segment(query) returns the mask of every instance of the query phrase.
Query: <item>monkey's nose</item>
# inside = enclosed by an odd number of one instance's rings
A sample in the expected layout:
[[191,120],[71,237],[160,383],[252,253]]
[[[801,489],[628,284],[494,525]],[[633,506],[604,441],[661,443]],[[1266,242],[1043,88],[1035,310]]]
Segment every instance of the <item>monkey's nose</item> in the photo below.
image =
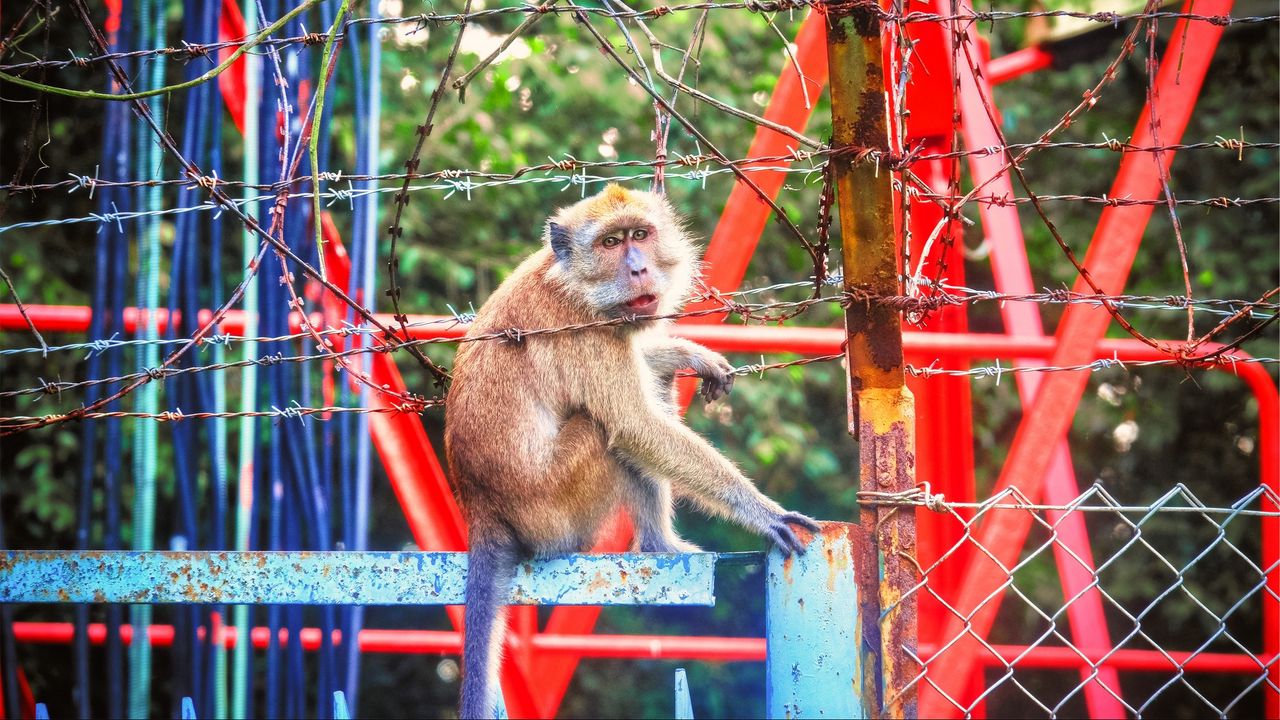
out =
[[646,279],[649,273],[647,267],[641,267],[638,269],[631,269],[630,272],[632,278],[638,280]]

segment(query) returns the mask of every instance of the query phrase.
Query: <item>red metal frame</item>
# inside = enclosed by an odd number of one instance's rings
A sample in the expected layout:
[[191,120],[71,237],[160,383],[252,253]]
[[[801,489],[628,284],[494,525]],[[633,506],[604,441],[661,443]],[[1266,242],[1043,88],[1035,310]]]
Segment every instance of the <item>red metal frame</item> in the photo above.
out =
[[[939,691],[923,694],[921,709],[924,716],[956,716],[960,711],[945,695],[967,706],[973,697],[965,691],[971,678],[966,672],[985,651],[979,641],[990,633],[1007,579],[1005,568],[1015,565],[1032,520],[1026,512],[995,513],[979,529],[976,541],[996,556],[995,562],[983,554],[972,554],[961,598],[955,607],[960,614],[949,619],[942,636],[960,639],[946,652],[946,661],[931,669],[930,678]],[[1035,397],[1020,426],[996,491],[1014,486],[1033,499],[1040,497],[1046,473],[1055,462],[1061,474],[1065,471],[1061,446],[1087,380],[1088,372],[1053,374],[1044,378],[1038,393],[1028,385],[1026,395]],[[1159,99],[1160,143],[1178,143],[1186,126],[1222,29],[1207,23],[1191,23],[1182,18],[1175,27],[1171,47],[1194,49],[1161,63],[1152,95]],[[1104,292],[1119,294],[1123,287],[1153,207],[1106,207],[1084,262]],[[1067,307],[1057,333],[1059,345],[1050,362],[1069,367],[1088,355],[1111,321],[1107,312],[1081,306]],[[1159,158],[1143,153],[1125,154],[1110,197],[1158,198],[1161,173],[1166,173],[1175,153],[1166,152]],[[1151,127],[1151,106],[1146,106],[1137,122],[1133,143],[1156,144]],[[1091,578],[1079,576],[1086,569],[1077,567],[1063,575],[1063,580],[1086,587]],[[1215,0],[1209,13],[1230,13],[1231,0]],[[1109,642],[1095,637],[1089,641],[1093,650]],[[1016,272],[1013,282],[1030,276],[1027,272]],[[966,121],[966,129],[986,124]],[[1034,333],[1039,318],[1025,328]],[[1107,701],[1099,692],[1092,697],[1099,702]],[[1045,453],[1045,447],[1057,447],[1059,452]],[[1087,287],[1080,281],[1077,291]],[[1083,605],[1077,612],[1091,610]]]
[[[618,639],[615,655],[608,651],[613,638],[573,640],[580,634],[543,632],[529,640],[540,654],[574,655],[573,648],[583,648],[582,656],[609,657],[639,657],[637,647],[654,648],[652,657],[686,657],[710,660],[756,660],[762,656],[751,646],[760,639],[653,637]],[[844,330],[832,328],[690,325],[676,328],[678,334],[723,352],[796,352],[808,355],[839,353],[844,339]],[[1048,337],[912,332],[904,333],[904,348],[910,361],[928,363],[936,358],[949,363],[989,357],[1039,359],[1051,358],[1059,348],[1056,339]],[[1261,482],[1280,492],[1280,394],[1263,365],[1242,363],[1214,368],[1237,375],[1247,384],[1258,402]],[[367,630],[361,634],[361,647],[374,652],[456,652],[456,634],[443,631],[409,631]],[[83,333],[88,329],[91,312],[89,307],[34,306],[27,306],[30,317],[43,331]],[[1166,357],[1160,352],[1134,339],[1102,339],[1086,359],[1154,360]],[[1103,667],[1155,671],[1170,669],[1163,652],[1118,650]],[[1022,667],[1088,668],[1072,649],[1036,648],[1018,664]],[[1246,655],[1233,655],[1218,659],[1198,655],[1187,671],[1250,672],[1258,669],[1257,661]],[[28,642],[68,642],[71,632],[69,623],[19,624],[19,639]],[[461,326],[440,323],[411,328],[418,338],[457,338],[465,331]],[[1027,648],[1014,646],[996,646],[998,657],[985,652],[974,659],[981,667],[996,666],[1019,657]],[[0,305],[0,329],[23,330],[26,325],[14,305]],[[244,314],[233,310],[220,330],[236,333],[243,328]],[[133,332],[140,315],[132,309],[125,310],[125,332]],[[1276,562],[1274,546],[1264,547],[1264,568]],[[410,322],[448,319],[440,316],[410,316]],[[1276,653],[1269,647],[1259,659],[1267,663]],[[1275,521],[1266,518],[1264,532],[1275,532]],[[414,530],[420,543],[435,543]],[[433,521],[424,520],[413,523],[420,528]],[[923,643],[924,653],[937,644]],[[167,320],[166,313],[161,312],[161,328]],[[1085,653],[1098,658],[1101,653]]]
[[[696,660],[726,662],[759,662],[765,660],[765,638],[695,636],[691,637],[636,635],[552,635],[544,633],[534,636],[530,643],[540,652],[550,655],[568,655],[582,658]],[[1003,668],[1007,662],[1021,668],[1060,669],[1092,668],[1097,662],[1102,667],[1140,671],[1177,671],[1232,674],[1257,672],[1260,663],[1270,662],[1271,658],[1238,654],[1171,652],[1121,649],[1110,656],[1082,655],[1067,647],[993,645],[997,653],[984,659],[987,667]],[[358,641],[362,653],[459,655],[463,643],[458,631],[385,629],[362,629]],[[71,622],[15,622],[14,633],[20,643],[69,645],[76,629]],[[175,636],[173,625],[150,625],[148,636],[153,647],[171,647]],[[321,647],[321,629],[307,626],[300,635],[305,650],[314,651]],[[251,630],[252,646],[261,650],[268,646],[270,629],[262,625]],[[90,644],[104,644],[107,630],[102,623],[91,623],[88,629]],[[230,649],[239,641],[233,626],[223,630],[223,644]],[[921,658],[928,660],[937,652],[937,645],[921,644]],[[128,646],[134,636],[131,625],[122,625],[120,638]],[[277,631],[280,645],[288,646],[290,632],[283,628]],[[331,636],[335,644],[342,642],[342,632],[336,629]],[[197,634],[203,639],[203,628]]]
[[[763,658],[763,640],[756,638],[701,638],[591,635],[599,608],[556,608],[543,633],[536,632],[536,614],[516,616],[503,681],[512,715],[554,715],[580,657],[684,657],[717,660],[757,660]],[[1015,357],[1073,364],[1095,358],[1158,359],[1164,355],[1136,341],[1101,339],[1110,318],[1081,306],[1069,306],[1056,338],[1045,337],[1035,306],[1009,302],[1003,314],[1009,335],[968,335],[962,307],[936,314],[925,333],[905,333],[907,357],[962,369],[974,357]],[[463,550],[466,534],[446,478],[420,422],[410,415],[371,415],[371,432],[417,544],[424,549]],[[1041,488],[1051,503],[1077,492],[1063,440],[1086,374],[1017,375],[1027,411],[1002,479],[1034,497]],[[955,501],[974,497],[969,385],[966,378],[936,378],[913,386],[920,399],[920,476]],[[907,136],[931,152],[950,148],[952,89],[949,85],[950,48],[943,28],[930,24],[909,25],[918,56],[929,60],[930,73],[918,73],[906,99],[913,112]],[[769,213],[749,189],[735,185],[706,253],[708,284],[725,292],[740,285]],[[838,352],[845,335],[840,329],[723,326],[712,316],[683,322],[675,332],[723,352],[789,352],[823,354]],[[971,698],[980,687],[981,669],[1021,658],[1018,666],[1090,670],[1077,653],[1066,648],[997,646],[993,655],[972,642],[951,646],[929,677],[957,698]],[[1177,142],[1222,28],[1180,21],[1171,47],[1184,48],[1179,85],[1163,65],[1157,82],[1162,144]],[[1215,655],[1115,650],[1085,691],[1091,716],[1111,716],[1121,706],[1098,682],[1118,693],[1117,670],[1169,671],[1170,657],[1191,672],[1257,672],[1258,661],[1247,655]],[[802,102],[802,82],[814,101],[826,82],[825,32],[821,15],[811,13],[798,33],[796,53],[804,78],[787,62],[765,115],[774,121],[802,131],[813,111]],[[1086,261],[1107,291],[1119,293],[1151,208],[1107,208]],[[982,73],[991,83],[961,72],[961,131],[967,148],[999,144],[977,99],[994,84],[1052,64],[1049,52],[1033,47],[990,62]],[[994,245],[992,260],[997,289],[1008,293],[1032,290],[1016,212],[983,204],[983,224]],[[1280,491],[1280,396],[1264,367],[1243,363],[1234,369],[1259,400],[1262,482]],[[957,607],[972,608],[1005,578],[971,552],[930,576],[930,587]],[[369,630],[360,633],[361,648],[373,652],[458,652],[457,632]],[[1094,659],[1111,650],[1096,593],[1085,592],[1068,610],[1076,646]],[[1029,513],[998,513],[979,530],[979,541],[1004,557],[1020,553]],[[1154,197],[1155,170],[1147,154],[1126,155],[1111,196]],[[30,315],[43,332],[85,332],[90,318],[89,308],[29,306]],[[944,640],[962,635],[949,611],[923,602],[921,654],[928,658]],[[925,565],[956,541],[954,524],[921,510],[920,556]],[[30,642],[68,642],[71,625],[18,623],[18,638]],[[792,139],[761,127],[753,140],[749,156],[783,155],[793,149]],[[1083,526],[1068,515],[1059,522],[1060,541],[1086,562],[1091,556]],[[1088,585],[1090,572],[1062,552],[1058,562],[1067,597]],[[1280,637],[1277,603],[1264,601],[1264,663],[1275,657]],[[917,201],[910,221],[917,240],[927,236],[941,215],[935,205]],[[1274,566],[1280,553],[1280,522],[1263,520],[1263,567]],[[403,381],[389,356],[374,355],[374,380],[402,390]],[[621,517],[597,550],[620,550],[630,542],[630,525]],[[949,166],[938,162],[916,170],[936,190],[945,191]],[[922,716],[946,714],[955,710],[936,694],[922,693]],[[461,326],[434,325],[413,329],[416,337],[458,337]],[[988,177],[998,169],[999,157],[971,157],[973,176]],[[772,197],[782,188],[783,173],[757,173],[752,176]],[[0,330],[26,327],[13,306],[0,305]],[[985,638],[995,611],[989,607],[976,616],[972,631]],[[220,330],[235,333],[243,324],[243,313],[232,312]],[[1133,142],[1146,143],[1149,124],[1145,110]],[[1205,14],[1229,13],[1230,0],[1215,0]],[[227,73],[223,96],[244,92]],[[1034,456],[1047,442],[1058,448],[1052,458]],[[945,276],[954,283],[963,281],[958,261]],[[1276,716],[1280,701],[1268,692],[1268,715]],[[155,626],[151,642],[164,644],[164,626]],[[345,272],[346,261],[330,259],[331,272]],[[1267,577],[1274,592],[1280,592],[1280,573]],[[1013,195],[1006,177],[993,190]],[[302,635],[304,644],[319,641],[319,631]],[[266,641],[265,629],[254,629],[254,643]],[[223,24],[235,22],[225,0]],[[132,327],[138,313],[126,310],[126,325]],[[691,397],[692,382],[681,387],[683,400]],[[461,626],[457,607],[449,609],[456,628]],[[330,222],[331,248],[341,248]],[[1090,262],[1107,251],[1108,265]],[[1272,682],[1280,682],[1280,666],[1272,669]]]

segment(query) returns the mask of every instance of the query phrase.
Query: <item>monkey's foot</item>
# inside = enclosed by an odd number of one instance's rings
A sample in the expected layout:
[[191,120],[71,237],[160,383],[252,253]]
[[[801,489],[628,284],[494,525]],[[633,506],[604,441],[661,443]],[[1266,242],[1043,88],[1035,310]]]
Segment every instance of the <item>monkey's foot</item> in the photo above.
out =
[[793,552],[803,554],[806,548],[795,532],[791,525],[795,525],[816,533],[821,529],[816,521],[803,514],[795,512],[786,512],[774,518],[771,522],[765,533],[779,548],[785,555],[789,555]]

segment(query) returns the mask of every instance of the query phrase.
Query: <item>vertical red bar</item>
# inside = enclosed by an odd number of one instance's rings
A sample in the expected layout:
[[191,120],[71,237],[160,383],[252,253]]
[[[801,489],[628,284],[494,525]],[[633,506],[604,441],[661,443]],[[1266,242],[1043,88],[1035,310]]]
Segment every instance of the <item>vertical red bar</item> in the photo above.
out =
[[[1007,568],[1014,566],[1024,545],[1032,517],[1025,511],[994,511],[978,531],[976,541],[994,556],[976,553],[958,609],[970,619],[952,618],[943,636],[959,638],[930,675],[943,693],[956,698],[963,689],[966,669],[974,663],[993,624],[1007,580]],[[1222,32],[1222,26],[1179,19],[1168,47],[1175,48],[1161,64],[1153,92],[1159,106],[1144,108],[1131,141],[1137,145],[1153,145],[1151,112],[1158,113],[1162,144],[1179,143]],[[1030,411],[1023,418],[996,491],[1015,487],[1032,500],[1040,497],[1043,479],[1053,456],[1047,451],[1065,438],[1089,375],[1088,371],[1051,373],[1046,377]],[[1103,292],[1121,294],[1154,205],[1106,207],[1084,260]],[[1073,304],[1066,310],[1056,335],[1059,341],[1051,365],[1070,366],[1088,362],[1093,347],[1111,322],[1105,310]],[[1154,153],[1126,153],[1109,197],[1160,198],[1160,177],[1173,160],[1174,152],[1163,152],[1160,167]],[[1229,14],[1232,0],[1202,0],[1195,9],[1198,14]],[[957,708],[941,701],[922,708],[922,716],[955,716]],[[1077,291],[1091,291],[1080,281]]]
[[[975,498],[971,381],[961,376],[908,377],[906,381],[916,399],[917,421],[917,478],[930,484],[931,490],[957,502],[972,502]],[[917,511],[917,561],[927,572],[928,591],[919,597],[919,643],[941,646],[947,642],[938,635],[951,614],[944,604],[954,604],[962,586],[971,546],[963,541],[964,527],[950,515],[922,508]],[[943,218],[942,209],[934,203],[917,201],[911,206],[912,258],[919,258],[922,244]],[[928,332],[966,333],[969,329],[964,306],[942,308],[918,329]],[[945,194],[948,186],[946,172],[950,161],[934,160],[913,164],[913,171],[938,194]],[[964,284],[961,241],[958,237],[946,276],[953,283]],[[970,367],[968,359],[949,357],[938,360],[938,368],[964,370]],[[926,144],[924,153],[945,152],[940,145]],[[974,690],[981,681],[982,668],[974,669]],[[920,689],[922,698],[933,690],[926,682]],[[942,248],[936,244],[931,255],[936,257]]]

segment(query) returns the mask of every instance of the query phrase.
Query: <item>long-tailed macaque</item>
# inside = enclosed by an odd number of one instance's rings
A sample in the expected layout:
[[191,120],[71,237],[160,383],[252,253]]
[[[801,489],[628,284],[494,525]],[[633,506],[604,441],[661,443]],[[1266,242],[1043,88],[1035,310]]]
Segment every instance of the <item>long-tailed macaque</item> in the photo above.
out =
[[[491,717],[495,710],[498,660],[505,621],[505,604],[518,560],[590,549],[603,522],[620,504],[631,511],[636,531],[635,548],[643,552],[696,551],[672,531],[672,490],[711,513],[729,518],[775,542],[785,553],[803,549],[791,525],[817,530],[813,519],[786,510],[760,492],[731,462],[683,423],[673,408],[673,374],[690,368],[702,379],[702,394],[711,401],[731,389],[733,368],[719,353],[667,334],[667,321],[647,321],[494,341],[464,342],[458,350],[446,414],[445,450],[469,531],[470,567],[466,583],[464,660],[460,712],[463,718]],[[544,247],[526,259],[480,309],[467,335],[568,326],[612,318],[671,314],[685,301],[697,266],[696,251],[679,218],[662,196],[610,185],[601,193],[557,212],[545,226]]]

